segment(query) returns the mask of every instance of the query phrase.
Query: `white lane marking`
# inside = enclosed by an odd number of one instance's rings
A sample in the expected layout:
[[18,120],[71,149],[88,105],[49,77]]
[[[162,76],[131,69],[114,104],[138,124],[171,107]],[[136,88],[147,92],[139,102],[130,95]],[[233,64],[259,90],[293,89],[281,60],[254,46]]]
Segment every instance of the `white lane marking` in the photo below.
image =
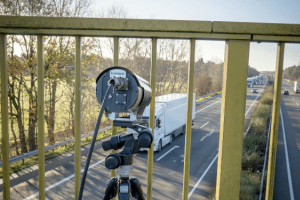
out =
[[196,112],[196,115],[199,111],[200,112],[206,109],[207,108],[208,108],[217,103],[221,101],[222,99],[221,100],[214,102],[216,103],[211,104],[208,106],[204,108],[203,108]]
[[169,153],[176,148],[179,148],[179,146],[174,146],[174,147],[160,157],[155,161],[158,161],[160,160]]
[[[255,101],[256,103],[256,99],[257,100],[259,96],[262,92],[264,90],[265,86],[261,89],[261,90],[259,94],[257,96],[255,100],[251,105],[249,109],[247,111],[245,115],[247,115],[249,111],[254,103]],[[211,104],[208,106],[199,110],[200,111],[196,111],[195,114],[196,114],[206,109],[207,108],[208,108],[221,101],[222,99],[221,100],[214,102],[216,103]]]
[[[75,174],[73,174],[65,178],[60,181],[55,183],[56,184],[51,185],[45,189],[45,192],[47,192],[47,191],[52,189],[57,186],[73,178],[74,176],[75,178]],[[104,159],[102,160],[101,160],[95,163],[88,168],[90,169],[100,164],[106,160]],[[38,196],[39,194],[39,192],[38,192],[34,194],[29,197],[28,197],[25,199],[23,200],[28,200]],[[82,172],[80,173],[83,173],[84,169],[80,171]]]
[[204,136],[201,140],[201,142],[207,137],[211,135],[213,133],[214,129],[212,129],[212,131]]
[[205,171],[199,179],[193,188],[190,192],[188,196],[188,200],[190,198],[193,193],[200,183],[205,176],[206,174],[209,170],[215,161],[218,157],[218,152],[215,157]]
[[250,107],[247,111],[245,115],[246,116],[250,110],[254,103],[255,103],[259,96],[262,92],[264,90],[265,86],[261,89],[261,90],[259,94],[257,96],[253,103],[252,103]]
[[209,121],[207,122],[203,125],[199,128],[201,129],[209,123]]
[[287,145],[286,140],[286,136],[285,131],[284,124],[283,120],[281,106],[280,108],[280,114],[282,125],[283,135],[285,151],[286,164],[287,168],[288,179],[290,195],[290,199],[293,200],[294,200],[294,195],[292,181],[290,169],[290,167],[288,153]]

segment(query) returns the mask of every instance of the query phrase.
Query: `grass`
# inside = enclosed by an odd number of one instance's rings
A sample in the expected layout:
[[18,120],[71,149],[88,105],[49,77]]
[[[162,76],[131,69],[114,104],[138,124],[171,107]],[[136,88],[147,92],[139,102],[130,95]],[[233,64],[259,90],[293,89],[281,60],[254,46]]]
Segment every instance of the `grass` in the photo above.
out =
[[218,92],[205,97],[197,99],[196,102],[197,103],[210,98],[219,94],[223,92],[221,91]]
[[[15,173],[22,170],[32,166],[36,164],[38,164],[38,155],[34,156],[24,159],[24,164],[22,160],[15,162],[10,164],[10,174]],[[60,146],[54,149],[54,151],[52,150],[45,152],[45,160],[47,160],[58,156],[70,151],[74,150],[75,143],[73,142],[62,146]],[[112,130],[108,130],[97,134],[97,139],[95,140],[101,140],[112,135]],[[81,146],[86,146],[84,145],[90,144],[93,136],[89,136],[89,137],[82,139],[81,140]],[[124,128],[119,128],[118,126],[117,132],[120,132],[124,130]],[[2,166],[0,169],[0,178],[2,178]]]
[[267,139],[267,128],[270,117],[270,113],[272,102],[272,95],[273,91],[272,87],[267,87],[264,93],[259,102],[259,105],[255,111],[252,115],[253,122],[246,138],[243,140],[243,145],[242,168],[240,186],[240,199],[247,200],[258,199],[261,175],[259,172],[261,171],[261,165],[263,165],[264,159],[264,148],[266,147]]

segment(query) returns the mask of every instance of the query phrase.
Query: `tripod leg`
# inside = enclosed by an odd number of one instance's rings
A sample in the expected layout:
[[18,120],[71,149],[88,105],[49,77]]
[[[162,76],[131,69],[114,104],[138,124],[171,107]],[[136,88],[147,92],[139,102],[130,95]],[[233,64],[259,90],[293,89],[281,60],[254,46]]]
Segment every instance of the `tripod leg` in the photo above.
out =
[[115,177],[111,179],[107,182],[107,188],[106,186],[105,194],[103,198],[103,200],[109,200],[116,196],[118,189],[118,179],[119,178]]
[[137,178],[133,177],[130,178],[131,190],[131,195],[137,199],[138,200],[145,200],[140,182]]

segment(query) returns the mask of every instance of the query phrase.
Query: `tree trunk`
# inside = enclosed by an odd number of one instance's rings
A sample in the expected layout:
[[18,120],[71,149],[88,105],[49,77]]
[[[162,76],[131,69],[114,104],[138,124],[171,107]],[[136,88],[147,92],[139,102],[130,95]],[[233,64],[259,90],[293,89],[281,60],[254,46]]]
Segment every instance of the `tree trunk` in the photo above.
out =
[[16,79],[13,77],[12,76],[12,81],[11,83],[9,78],[8,81],[9,90],[8,95],[10,99],[10,101],[14,107],[17,113],[15,115],[17,120],[19,132],[19,136],[21,147],[21,152],[22,154],[28,152],[24,128],[22,117],[22,112],[20,104],[21,94],[21,88],[22,76],[18,82],[18,87],[20,88],[14,88],[16,87],[15,84]]
[[[12,131],[15,143],[15,150],[17,155],[20,155],[18,148],[18,145],[16,135],[13,127],[14,125],[14,120],[13,116],[11,116],[11,125],[10,123],[11,127],[11,131]],[[10,97],[10,111],[12,115],[12,113],[12,100]]]
[[49,116],[47,118],[47,123],[48,133],[49,143],[50,145],[55,143],[54,131],[55,127],[55,106],[57,85],[57,81],[55,80],[54,80],[51,87],[51,95],[52,93],[50,100]]
[[21,146],[21,152],[22,154],[28,152],[26,142],[25,134],[24,130],[24,126],[22,122],[22,116],[21,118],[22,114],[20,110],[17,115],[18,126],[19,130],[19,135]]
[[32,151],[36,149],[35,134],[37,118],[37,101],[36,97],[34,93],[36,92],[35,87],[35,78],[33,73],[31,73],[31,86],[29,92],[29,116],[28,133],[29,151]]
[[75,100],[74,97],[74,93],[72,93],[70,104],[70,105],[69,109],[70,107],[71,119],[72,126],[71,128],[71,132],[74,138],[75,136],[75,119],[74,108],[74,104]]

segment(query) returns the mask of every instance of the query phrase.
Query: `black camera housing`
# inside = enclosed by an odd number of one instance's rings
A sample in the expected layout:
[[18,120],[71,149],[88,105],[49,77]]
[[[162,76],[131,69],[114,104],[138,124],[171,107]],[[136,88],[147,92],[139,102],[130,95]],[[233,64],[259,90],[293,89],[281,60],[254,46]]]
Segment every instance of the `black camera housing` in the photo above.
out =
[[110,83],[114,83],[115,87],[111,89],[109,98],[107,99],[105,111],[109,113],[113,112],[118,113],[127,112],[131,112],[137,115],[141,116],[145,108],[150,104],[152,97],[152,92],[151,88],[146,80],[140,77],[124,67],[117,66],[106,69],[100,73],[96,80],[96,94],[97,98],[100,103],[102,102],[105,95],[105,92],[109,86]]

